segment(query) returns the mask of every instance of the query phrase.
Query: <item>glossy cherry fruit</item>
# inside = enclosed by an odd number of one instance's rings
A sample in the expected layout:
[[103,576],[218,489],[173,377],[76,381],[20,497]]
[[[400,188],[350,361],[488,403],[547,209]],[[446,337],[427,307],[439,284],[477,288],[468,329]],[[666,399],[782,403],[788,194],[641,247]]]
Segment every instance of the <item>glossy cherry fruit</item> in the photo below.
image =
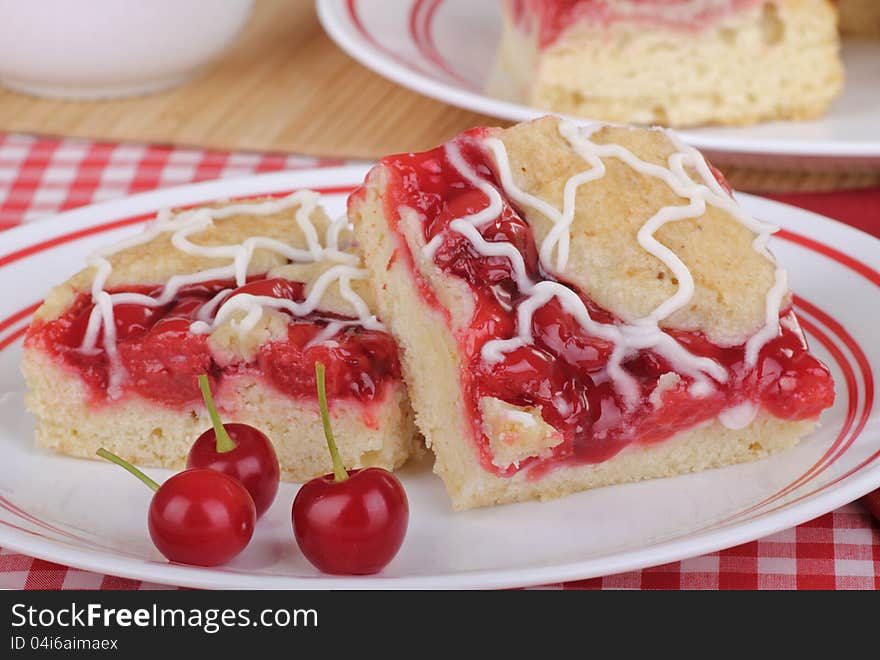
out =
[[103,449],[99,449],[97,454],[125,468],[155,491],[149,508],[148,525],[150,535],[157,549],[170,561],[201,566],[214,566],[226,563],[242,551],[252,538],[256,521],[256,510],[251,496],[239,482],[225,474],[206,468],[188,469],[173,476],[160,485],[126,461]]
[[250,425],[235,423],[222,424],[214,403],[207,376],[201,375],[198,379],[205,403],[214,426],[202,433],[190,449],[187,461],[187,468],[208,468],[226,474],[240,482],[252,497],[259,518],[274,502],[279,486],[280,474],[278,458],[271,442],[265,434]]
[[318,569],[327,573],[360,575],[378,573],[393,559],[401,547],[408,526],[409,512],[407,496],[401,482],[390,472],[379,467],[346,471],[337,450],[330,425],[324,382],[324,366],[316,362],[318,396],[325,433],[335,472],[311,480],[302,486],[293,502],[292,517],[294,536],[305,557]]

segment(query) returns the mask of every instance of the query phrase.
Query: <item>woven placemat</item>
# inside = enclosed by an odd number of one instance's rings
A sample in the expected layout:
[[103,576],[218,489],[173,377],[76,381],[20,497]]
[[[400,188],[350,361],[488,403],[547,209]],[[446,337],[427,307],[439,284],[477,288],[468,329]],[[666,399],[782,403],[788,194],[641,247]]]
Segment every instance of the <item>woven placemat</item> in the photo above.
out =
[[759,169],[735,166],[727,166],[720,164],[719,166],[734,189],[758,193],[776,193],[814,191],[818,192],[876,187],[880,187],[880,172],[813,171]]
[[[235,151],[276,152],[335,158],[375,159],[385,154],[428,149],[475,125],[505,125],[502,121],[455,108],[407,90],[371,72],[344,54],[324,33],[316,17],[313,1],[260,0],[246,29],[231,49],[216,63],[186,85],[149,96],[100,101],[62,101],[30,97],[0,88],[0,132],[87,138],[107,142],[140,142]],[[839,168],[834,172],[754,169],[763,165],[721,154],[711,156],[736,188],[756,192],[827,190],[880,186],[880,172]]]

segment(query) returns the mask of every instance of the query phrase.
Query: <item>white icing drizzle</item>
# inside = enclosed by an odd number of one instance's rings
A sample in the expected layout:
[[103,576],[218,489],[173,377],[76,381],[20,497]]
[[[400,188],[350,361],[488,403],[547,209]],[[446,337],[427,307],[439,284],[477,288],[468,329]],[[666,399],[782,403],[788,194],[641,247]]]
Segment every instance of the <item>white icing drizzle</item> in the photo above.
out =
[[[195,333],[207,333],[228,322],[241,336],[251,332],[262,317],[264,309],[284,310],[297,317],[303,317],[317,310],[324,293],[332,284],[339,282],[341,294],[349,301],[349,295],[359,303],[355,307],[360,314],[356,323],[369,329],[380,330],[385,328],[369,311],[365,303],[350,287],[350,279],[366,279],[367,271],[346,265],[338,265],[330,268],[321,274],[312,284],[305,300],[301,302],[267,296],[260,296],[247,293],[236,294],[221,304],[210,324],[204,324],[198,321],[191,326],[191,331]],[[233,318],[237,312],[245,312],[244,317],[237,320]]]
[[[752,247],[776,265],[766,246],[770,236],[777,228],[747,215],[719,184],[702,155],[669,132],[664,133],[676,149],[665,167],[644,161],[620,144],[596,144],[589,139],[602,125],[598,123],[583,129],[566,120],[559,120],[559,133],[591,168],[570,177],[564,186],[562,211],[515,185],[505,145],[497,138],[485,138],[482,143],[492,153],[504,193],[519,204],[532,207],[547,217],[554,224],[538,249],[541,265],[549,272],[564,272],[569,257],[571,225],[574,219],[576,194],[579,186],[602,177],[606,173],[603,158],[616,158],[642,174],[660,179],[677,195],[688,200],[688,204],[663,207],[647,220],[638,231],[637,239],[642,248],[665,264],[678,280],[676,291],[646,316],[625,324],[603,324],[592,319],[582,299],[565,285],[549,280],[535,282],[528,276],[521,253],[509,242],[487,242],[477,229],[500,216],[504,202],[496,187],[480,177],[465,160],[455,140],[445,146],[446,157],[462,177],[487,196],[489,203],[482,211],[452,220],[446,228],[465,236],[480,255],[505,257],[510,261],[516,282],[524,298],[517,306],[517,337],[488,341],[482,348],[482,358],[489,364],[501,361],[506,353],[533,342],[532,321],[534,313],[553,298],[590,334],[611,342],[614,347],[605,371],[629,404],[637,403],[639,395],[638,385],[622,366],[623,361],[636,350],[651,348],[667,359],[676,371],[694,378],[689,390],[696,397],[706,397],[715,389],[711,379],[724,384],[730,378],[727,370],[714,360],[694,355],[660,328],[660,322],[689,304],[695,293],[694,280],[688,268],[678,256],[653,236],[666,223],[703,216],[708,204],[722,209],[756,234]],[[787,271],[776,267],[774,284],[768,292],[765,305],[765,325],[747,341],[745,358],[748,366],[754,366],[761,348],[779,332],[779,310],[787,289]],[[442,231],[423,248],[422,257],[432,259],[444,239]],[[688,167],[699,175],[699,181],[692,180]],[[732,412],[724,418],[732,424],[736,415]]]
[[[359,257],[340,248],[338,236],[347,223],[345,215],[331,223],[325,233],[323,246],[311,218],[320,201],[320,194],[310,190],[301,190],[287,196],[258,203],[229,205],[219,208],[204,208],[173,214],[168,210],[159,211],[155,220],[144,232],[97,251],[87,261],[95,270],[91,291],[94,304],[80,350],[95,353],[100,332],[104,329],[102,346],[110,362],[108,396],[118,398],[125,375],[117,354],[114,309],[115,304],[135,304],[152,307],[169,304],[183,287],[217,279],[233,279],[238,287],[246,283],[250,263],[256,250],[267,250],[296,263],[311,263],[324,260],[335,262],[312,283],[306,299],[300,303],[289,300],[243,293],[230,296],[232,288],[219,292],[201,308],[189,331],[208,334],[226,321],[241,337],[253,330],[266,309],[284,310],[296,317],[305,316],[320,308],[321,299],[329,287],[338,282],[340,295],[353,306],[357,320],[331,321],[310,344],[325,342],[346,326],[359,325],[369,329],[384,330],[383,326],[370,311],[365,302],[351,287],[351,281],[365,279],[368,273],[359,267]],[[170,277],[156,297],[135,293],[109,293],[104,290],[113,267],[107,257],[124,250],[146,244],[165,233],[171,233],[170,241],[174,248],[191,256],[231,260],[228,265]],[[202,246],[191,242],[189,238],[213,226],[216,221],[236,215],[268,215],[281,212],[298,205],[295,218],[306,239],[307,249],[296,248],[276,239],[255,236],[233,245]],[[231,318],[238,312],[245,312],[241,319]]]
[[728,429],[735,430],[740,430],[752,423],[757,415],[758,409],[757,405],[750,401],[746,401],[727,409],[718,414],[718,418],[719,422]]
[[[468,182],[486,195],[490,202],[488,206],[477,213],[463,216],[453,221],[455,228],[450,222],[450,227],[459,232],[468,226],[478,228],[496,219],[503,212],[503,201],[501,196],[493,185],[484,179],[480,178],[465,161],[457,144],[454,141],[446,144],[445,154],[453,166]],[[443,239],[443,235],[440,233],[422,248],[423,256],[432,260]],[[509,244],[509,253],[518,252]]]
[[[345,251],[345,248],[339,246],[339,236],[342,229],[346,228],[353,233],[353,228],[352,224],[348,222],[347,214],[343,214],[330,224],[325,233],[323,257],[331,260],[356,266],[360,264],[360,258],[358,255]],[[345,247],[351,248],[351,244]]]
[[533,414],[522,410],[504,410],[503,417],[509,422],[520,425],[524,427],[533,427],[537,426],[537,422]]
[[570,241],[569,229],[573,221],[575,212],[575,196],[580,185],[603,177],[605,173],[604,163],[597,157],[589,154],[584,157],[592,165],[591,169],[573,176],[566,182],[563,195],[563,208],[561,212],[545,201],[522,190],[515,185],[503,143],[498,138],[487,138],[484,143],[492,152],[497,162],[506,166],[499,168],[499,174],[503,188],[517,203],[533,207],[550,219],[554,225],[541,246],[539,255],[542,265],[548,270],[553,270],[552,257],[553,249],[557,250],[556,272],[564,270],[568,260]]
[[306,344],[306,348],[310,348],[313,346],[320,344],[327,344],[336,343],[331,341],[340,331],[349,325],[351,325],[351,322],[335,321],[331,322],[311,340]]
[[780,326],[779,319],[779,313],[782,302],[788,289],[788,275],[785,269],[776,267],[774,284],[768,292],[765,302],[765,325],[747,341],[745,360],[747,366],[752,367],[756,364],[761,348],[778,335]]

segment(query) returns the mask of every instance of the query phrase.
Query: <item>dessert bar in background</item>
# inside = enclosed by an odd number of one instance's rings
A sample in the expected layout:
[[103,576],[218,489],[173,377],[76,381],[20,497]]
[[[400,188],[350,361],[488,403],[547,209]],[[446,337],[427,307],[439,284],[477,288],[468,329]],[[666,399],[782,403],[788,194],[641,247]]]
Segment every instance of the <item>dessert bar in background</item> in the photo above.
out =
[[[683,127],[707,124],[742,125],[769,120],[807,119],[821,116],[841,90],[844,79],[836,10],[832,2],[819,0],[503,0],[502,33],[492,91],[546,110],[598,120]],[[864,16],[870,3],[853,3],[845,9],[845,16]],[[863,22],[847,18],[847,24]]]

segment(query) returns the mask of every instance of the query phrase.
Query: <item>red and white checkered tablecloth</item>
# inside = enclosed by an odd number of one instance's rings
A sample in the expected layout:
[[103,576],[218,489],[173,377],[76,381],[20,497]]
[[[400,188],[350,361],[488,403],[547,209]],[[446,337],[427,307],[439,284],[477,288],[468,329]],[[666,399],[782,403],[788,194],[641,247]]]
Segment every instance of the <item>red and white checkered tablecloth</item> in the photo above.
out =
[[[216,178],[242,176],[254,173],[340,164],[340,161],[274,154],[231,153],[135,144],[106,144],[80,140],[36,138],[29,136],[0,134],[0,231],[82,205],[160,187]],[[853,503],[805,524],[750,543],[716,553],[635,572],[557,585],[552,588],[720,589],[880,589],[880,525],[861,503]],[[0,588],[25,589],[160,589],[169,587],[74,569],[0,549]],[[777,196],[782,199],[857,225],[865,230],[880,236],[880,189],[843,194]]]

